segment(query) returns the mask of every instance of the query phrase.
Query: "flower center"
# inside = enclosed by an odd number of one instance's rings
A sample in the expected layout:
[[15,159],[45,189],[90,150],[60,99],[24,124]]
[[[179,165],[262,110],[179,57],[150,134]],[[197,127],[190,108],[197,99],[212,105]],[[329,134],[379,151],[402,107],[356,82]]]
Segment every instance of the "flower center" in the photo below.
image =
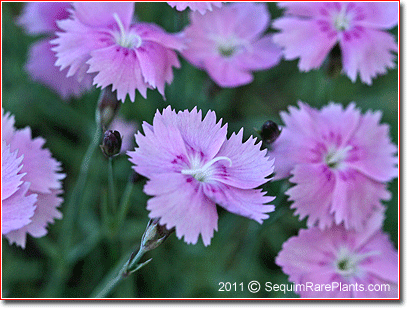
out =
[[113,16],[115,20],[116,21],[120,31],[119,32],[115,32],[113,33],[115,41],[118,45],[122,46],[122,47],[131,49],[134,48],[138,48],[142,45],[142,41],[141,37],[137,34],[133,32],[126,32],[124,26],[117,13],[114,13]]
[[335,264],[335,268],[337,272],[341,275],[345,277],[349,277],[354,275],[358,275],[358,267],[361,261],[371,256],[380,255],[380,252],[376,251],[372,251],[367,253],[361,254],[354,253],[345,247],[340,248],[336,258]]
[[202,166],[200,161],[195,159],[191,161],[191,167],[188,169],[184,169],[180,172],[185,175],[191,175],[197,180],[201,182],[207,182],[214,173],[215,167],[214,169],[213,164],[219,161],[224,160],[228,161],[230,166],[232,165],[232,161],[227,157],[223,156],[219,156],[206,163]]
[[346,10],[347,6],[346,5],[342,5],[342,7],[340,11],[334,15],[333,20],[334,25],[337,30],[340,31],[344,31],[349,29],[350,27],[351,17],[347,14]]
[[228,58],[241,51],[245,49],[247,44],[244,40],[241,40],[234,37],[226,38],[224,38],[220,36],[211,36],[211,38],[216,44],[218,54],[223,57]]
[[340,168],[343,163],[344,159],[347,157],[348,153],[352,148],[351,146],[347,146],[347,147],[339,149],[332,147],[324,157],[324,160],[327,166],[332,169],[336,169]]

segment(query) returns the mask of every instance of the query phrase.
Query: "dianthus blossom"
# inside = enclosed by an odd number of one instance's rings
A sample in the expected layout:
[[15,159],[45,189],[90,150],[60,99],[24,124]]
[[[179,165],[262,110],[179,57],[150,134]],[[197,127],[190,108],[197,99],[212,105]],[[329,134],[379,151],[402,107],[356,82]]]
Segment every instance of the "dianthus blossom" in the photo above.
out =
[[179,36],[166,33],[163,29],[154,24],[142,23],[132,23],[134,8],[134,2],[103,2],[99,3],[83,2],[75,2],[69,19],[59,21],[57,26],[65,32],[56,32],[58,38],[52,41],[58,59],[56,65],[62,69],[69,68],[67,77],[80,73],[95,73],[93,83],[102,89],[112,84],[112,90],[117,92],[117,98],[124,102],[128,93],[131,101],[135,101],[135,89],[139,91],[145,99],[148,88],[152,89],[156,88],[164,97],[165,83],[171,84],[173,77],[172,67],[181,67],[175,50],[181,51],[183,44]]
[[285,9],[285,16],[274,21],[272,26],[281,31],[272,37],[276,43],[284,48],[284,57],[288,60],[299,59],[299,68],[302,72],[320,67],[331,50],[338,44],[341,51],[342,68],[345,74],[355,83],[358,74],[362,82],[371,85],[372,79],[378,75],[386,73],[387,68],[395,68],[395,55],[391,52],[397,52],[398,48],[393,36],[384,30],[392,28],[398,24],[398,2],[314,2],[310,3],[302,2],[283,2],[278,5]]
[[176,112],[169,107],[155,114],[152,126],[144,122],[142,126],[144,133],[139,132],[136,136],[137,148],[133,152],[128,152],[135,171],[149,179],[144,188],[145,193],[154,197],[148,200],[147,207],[150,219],[160,218],[159,225],[166,225],[167,230],[175,229],[178,238],[184,237],[185,242],[195,244],[201,234],[204,245],[209,245],[215,229],[217,230],[217,204],[229,211],[252,219],[260,223],[269,216],[265,214],[274,210],[274,206],[265,204],[275,199],[264,195],[262,189],[253,189],[267,182],[267,178],[273,171],[273,161],[266,156],[266,150],[260,151],[261,142],[255,145],[255,138],[251,137],[243,143],[243,130],[227,139],[227,125],[222,126],[222,120],[216,123],[216,114],[210,110],[202,120],[202,112],[197,110]]
[[298,236],[292,237],[284,243],[276,259],[276,264],[282,267],[283,272],[289,276],[289,281],[293,283],[293,287],[302,298],[398,298],[398,254],[387,234],[382,231],[381,224],[383,217],[382,213],[377,213],[371,218],[363,231],[359,232],[345,229],[342,225],[333,226],[323,230],[316,227],[300,230]]
[[184,30],[187,47],[181,55],[195,66],[206,71],[213,80],[221,87],[236,87],[250,83],[253,79],[252,71],[269,69],[279,63],[282,54],[279,47],[272,42],[271,35],[263,35],[264,31],[269,27],[270,17],[267,7],[265,3],[233,3],[203,15],[196,12],[190,12],[190,23]]
[[49,41],[54,37],[54,32],[59,30],[56,24],[57,20],[68,18],[69,14],[68,10],[72,5],[68,2],[31,2],[25,4],[22,14],[17,21],[24,29],[28,34],[37,35],[46,35],[47,37],[32,44],[29,49],[27,62],[25,68],[33,80],[41,83],[47,86],[59,94],[63,99],[67,99],[71,96],[77,97],[92,87],[92,79],[91,75],[75,75],[67,78],[68,69],[61,71],[54,65],[57,59],[54,52],[51,50],[52,46]]
[[23,129],[16,130],[14,126],[14,117],[2,110],[2,233],[11,243],[15,243],[23,248],[25,247],[27,233],[36,238],[41,237],[47,234],[47,223],[53,223],[54,219],[60,219],[63,215],[56,209],[64,200],[58,196],[63,193],[61,181],[65,176],[61,171],[61,164],[52,157],[48,149],[43,148],[45,140],[39,137],[32,140],[31,129],[27,127]]
[[391,195],[386,184],[398,175],[396,147],[391,141],[389,135],[389,125],[379,123],[382,115],[381,111],[373,112],[369,111],[362,115],[353,102],[345,109],[339,104],[331,103],[319,110],[309,107],[306,103],[299,102],[299,109],[289,106],[289,114],[281,111],[281,117],[285,125],[279,137],[271,146],[269,156],[275,159],[275,180],[291,176],[290,182],[297,184],[285,192],[293,202],[291,206],[301,218],[308,217],[307,222],[308,226],[318,225],[322,229],[331,225],[344,223],[346,228],[360,230],[369,217],[375,212],[384,208],[380,201],[390,199]]
[[171,7],[175,7],[177,11],[184,11],[187,7],[191,10],[193,11],[197,11],[201,14],[203,15],[204,14],[208,11],[212,11],[213,10],[213,6],[220,8],[222,6],[222,2],[167,2]]

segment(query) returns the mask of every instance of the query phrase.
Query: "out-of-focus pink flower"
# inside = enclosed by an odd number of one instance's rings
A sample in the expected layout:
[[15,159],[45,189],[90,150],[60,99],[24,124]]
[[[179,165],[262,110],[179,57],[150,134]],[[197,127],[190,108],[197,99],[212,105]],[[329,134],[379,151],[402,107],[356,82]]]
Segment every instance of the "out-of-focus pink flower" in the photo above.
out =
[[128,151],[131,151],[135,146],[135,144],[134,135],[137,130],[137,124],[134,122],[128,121],[119,116],[118,116],[114,118],[114,119],[108,128],[114,131],[118,131],[120,134],[122,138],[122,143],[120,153],[124,153]]
[[18,130],[14,129],[14,117],[2,110],[2,207],[2,232],[10,243],[15,243],[24,248],[26,241],[27,232],[34,237],[41,237],[47,234],[46,225],[53,222],[55,218],[60,219],[63,215],[56,209],[63,201],[59,196],[63,191],[61,181],[65,176],[61,171],[61,164],[53,158],[49,150],[43,148],[45,140],[39,137],[32,140],[30,127]]
[[383,233],[381,226],[383,216],[380,212],[371,218],[363,231],[359,232],[345,229],[343,225],[333,226],[324,230],[315,227],[300,230],[298,235],[285,242],[276,259],[276,264],[282,267],[283,272],[289,276],[289,281],[293,283],[293,287],[302,298],[398,298],[398,255],[387,234]]
[[398,48],[393,36],[383,30],[390,29],[398,24],[398,2],[314,2],[310,3],[300,2],[283,2],[278,5],[286,9],[284,17],[277,19],[273,22],[273,27],[281,31],[272,37],[276,43],[284,48],[284,57],[288,60],[299,59],[299,68],[302,72],[320,67],[333,47],[338,43],[341,51],[343,72],[355,83],[358,74],[362,82],[371,85],[373,78],[380,74],[385,74],[388,68],[395,68],[395,55],[391,52],[397,52]]
[[268,27],[270,22],[270,16],[265,3],[234,3],[212,11],[204,15],[194,12],[190,14],[191,24],[183,31],[186,37],[187,49],[183,51],[182,55],[195,66],[206,71],[217,84],[223,87],[235,87],[250,83],[253,79],[252,71],[263,70],[273,67],[280,61],[282,53],[279,47],[273,43],[270,35],[262,35]]
[[112,85],[112,90],[117,92],[118,99],[124,101],[128,93],[132,102],[135,100],[135,89],[139,91],[145,99],[147,88],[152,89],[156,88],[164,97],[165,83],[171,84],[173,77],[172,67],[179,67],[180,63],[174,50],[180,51],[183,47],[183,43],[179,36],[166,33],[163,29],[153,24],[141,23],[131,24],[134,11],[134,2],[107,3],[75,2],[70,18],[57,23],[64,32],[57,32],[58,38],[52,41],[58,59],[56,63],[62,69],[69,68],[68,76],[86,72],[95,74],[93,83],[102,88]]
[[177,11],[184,11],[187,7],[191,10],[193,11],[197,11],[201,14],[203,15],[204,14],[208,11],[212,11],[213,10],[213,6],[220,8],[222,6],[222,2],[167,2],[171,7],[175,7]]
[[260,223],[269,216],[265,214],[274,210],[274,206],[265,204],[275,199],[264,195],[261,189],[253,189],[267,182],[267,178],[273,171],[273,163],[266,155],[266,150],[260,151],[260,143],[255,145],[255,139],[251,137],[243,144],[243,130],[227,139],[227,125],[222,126],[222,119],[217,124],[215,112],[209,111],[202,121],[202,112],[197,110],[176,112],[169,107],[155,114],[152,126],[146,123],[142,125],[145,136],[139,132],[136,136],[137,148],[128,154],[136,172],[150,179],[143,189],[145,193],[154,197],[148,200],[149,218],[160,218],[160,225],[165,225],[168,230],[175,228],[178,239],[184,236],[185,242],[195,244],[200,234],[205,245],[209,245],[214,232],[217,228],[217,204],[229,211],[255,220]]
[[92,87],[92,79],[91,75],[86,75],[66,77],[68,69],[61,71],[54,65],[57,59],[52,50],[52,46],[48,41],[54,37],[54,32],[59,30],[56,24],[57,20],[68,18],[69,14],[68,10],[72,5],[68,2],[31,2],[25,4],[22,15],[18,19],[17,23],[22,26],[27,33],[33,35],[44,34],[50,37],[34,43],[30,46],[26,65],[26,69],[33,80],[39,82],[55,91],[65,100],[72,96],[78,97]]
[[291,207],[296,209],[295,214],[299,214],[301,218],[308,216],[307,226],[317,225],[322,229],[331,225],[344,223],[346,228],[360,230],[371,214],[384,208],[379,200],[390,200],[390,193],[386,188],[386,183],[397,177],[398,172],[397,163],[397,147],[391,143],[389,135],[389,125],[379,124],[382,115],[380,111],[374,112],[369,111],[362,115],[353,102],[345,109],[339,104],[331,103],[324,107],[320,111],[310,107],[306,104],[299,102],[299,110],[294,107],[289,107],[289,114],[282,112],[281,117],[285,125],[279,137],[271,146],[269,156],[275,159],[276,172],[274,179],[280,179],[292,175],[290,182],[297,184],[286,192],[294,202]]

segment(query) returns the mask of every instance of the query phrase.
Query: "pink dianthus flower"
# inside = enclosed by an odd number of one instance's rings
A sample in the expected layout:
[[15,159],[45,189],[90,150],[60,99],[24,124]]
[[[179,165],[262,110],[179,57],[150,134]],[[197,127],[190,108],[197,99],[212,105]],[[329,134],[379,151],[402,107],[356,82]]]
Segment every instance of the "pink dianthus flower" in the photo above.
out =
[[213,10],[213,6],[220,8],[222,6],[222,2],[204,2],[200,1],[202,2],[167,2],[171,7],[175,7],[177,11],[184,11],[187,7],[193,11],[197,11],[201,14],[203,15],[204,14],[208,11],[212,11]]
[[292,237],[284,243],[276,259],[276,264],[282,267],[283,272],[289,276],[289,280],[302,298],[398,298],[398,253],[389,239],[388,235],[381,230],[381,225],[383,217],[382,213],[377,213],[371,218],[363,231],[346,230],[343,225],[333,226],[323,230],[316,227],[300,230],[298,236]]
[[294,107],[289,107],[289,114],[281,111],[281,117],[285,125],[279,137],[271,146],[269,156],[275,159],[275,180],[292,176],[289,181],[296,184],[285,193],[294,201],[291,206],[301,218],[308,216],[307,225],[312,226],[317,225],[322,229],[331,225],[344,223],[346,228],[360,230],[371,214],[384,208],[379,200],[390,200],[391,194],[386,188],[386,183],[397,177],[398,173],[396,152],[397,148],[391,141],[389,135],[389,125],[379,124],[382,115],[380,111],[374,112],[369,111],[362,115],[353,102],[345,109],[339,104],[331,103],[319,110],[309,107],[306,103],[299,102],[299,110]]
[[222,87],[236,87],[250,83],[253,79],[252,71],[269,69],[277,64],[281,58],[281,49],[272,42],[271,35],[262,35],[268,27],[270,22],[270,16],[265,3],[233,3],[203,15],[192,11],[190,16],[191,22],[184,31],[186,39],[187,49],[183,51],[182,55],[195,66],[206,71],[217,84]]
[[31,129],[27,127],[16,131],[14,125],[14,117],[2,110],[2,233],[11,243],[15,243],[23,248],[25,247],[27,233],[37,238],[47,235],[47,223],[53,223],[54,219],[60,219],[63,215],[56,209],[64,200],[58,196],[63,192],[61,181],[66,175],[60,172],[61,164],[52,157],[49,150],[43,148],[45,140],[39,137],[32,140]]
[[134,2],[103,2],[99,3],[83,2],[75,2],[70,18],[57,23],[64,32],[57,32],[58,38],[52,41],[58,59],[56,65],[64,69],[68,67],[68,76],[80,73],[95,73],[93,83],[102,88],[112,85],[112,90],[117,92],[117,98],[124,102],[127,94],[130,96],[131,101],[135,101],[135,89],[139,91],[145,99],[148,88],[152,89],[156,88],[164,97],[165,83],[171,84],[173,77],[172,67],[181,67],[175,50],[181,51],[183,44],[179,36],[169,34],[155,24],[139,23],[131,24],[134,12]]
[[92,79],[91,75],[73,76],[67,78],[68,69],[61,71],[54,65],[57,59],[53,51],[51,50],[52,46],[49,42],[54,36],[54,32],[59,30],[56,24],[57,20],[68,18],[69,14],[68,10],[72,5],[68,2],[31,2],[25,4],[22,15],[18,19],[17,23],[22,26],[28,34],[36,35],[40,34],[49,36],[49,37],[36,42],[31,45],[28,52],[28,58],[25,68],[35,82],[37,81],[47,86],[59,94],[63,99],[67,99],[71,96],[77,97],[92,87]]
[[301,71],[307,71],[320,67],[331,50],[338,43],[341,51],[343,72],[355,83],[358,74],[362,82],[371,85],[373,78],[380,74],[385,74],[388,68],[395,68],[393,52],[397,52],[398,48],[393,36],[383,30],[392,28],[398,24],[398,2],[314,2],[310,3],[304,2],[281,2],[279,6],[286,9],[284,17],[277,19],[273,23],[273,27],[281,31],[273,36],[274,42],[283,47],[284,57],[288,60],[300,58],[298,66]]
[[205,245],[209,245],[215,229],[217,230],[217,204],[229,211],[255,220],[260,223],[268,217],[267,213],[274,210],[274,205],[264,205],[275,198],[265,196],[261,189],[253,189],[267,182],[267,178],[273,171],[273,163],[260,148],[261,143],[255,144],[255,139],[251,137],[243,144],[243,130],[227,139],[227,125],[222,126],[222,119],[217,124],[215,112],[209,111],[202,121],[202,112],[197,110],[176,112],[169,107],[164,109],[161,115],[159,111],[155,114],[152,126],[144,122],[142,126],[145,135],[139,132],[136,136],[137,148],[128,154],[136,172],[150,179],[144,187],[144,193],[155,197],[148,200],[149,218],[160,218],[160,225],[165,225],[168,230],[175,228],[178,239],[184,236],[185,242],[195,244],[200,234]]

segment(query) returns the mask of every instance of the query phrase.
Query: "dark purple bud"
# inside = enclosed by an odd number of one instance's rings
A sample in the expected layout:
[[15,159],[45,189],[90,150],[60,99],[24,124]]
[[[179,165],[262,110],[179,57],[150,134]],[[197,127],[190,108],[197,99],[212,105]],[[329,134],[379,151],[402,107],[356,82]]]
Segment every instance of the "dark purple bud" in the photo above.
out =
[[269,120],[264,123],[260,132],[261,137],[264,142],[268,144],[270,144],[274,142],[279,136],[281,132],[281,130],[278,125],[274,122],[270,120]]
[[100,146],[104,154],[108,157],[112,157],[116,155],[120,152],[122,143],[122,139],[120,134],[118,131],[108,130],[104,133],[103,144]]
[[110,124],[117,113],[122,103],[117,99],[116,92],[112,92],[111,85],[102,90],[100,96],[98,100],[97,121],[103,128],[107,128]]

